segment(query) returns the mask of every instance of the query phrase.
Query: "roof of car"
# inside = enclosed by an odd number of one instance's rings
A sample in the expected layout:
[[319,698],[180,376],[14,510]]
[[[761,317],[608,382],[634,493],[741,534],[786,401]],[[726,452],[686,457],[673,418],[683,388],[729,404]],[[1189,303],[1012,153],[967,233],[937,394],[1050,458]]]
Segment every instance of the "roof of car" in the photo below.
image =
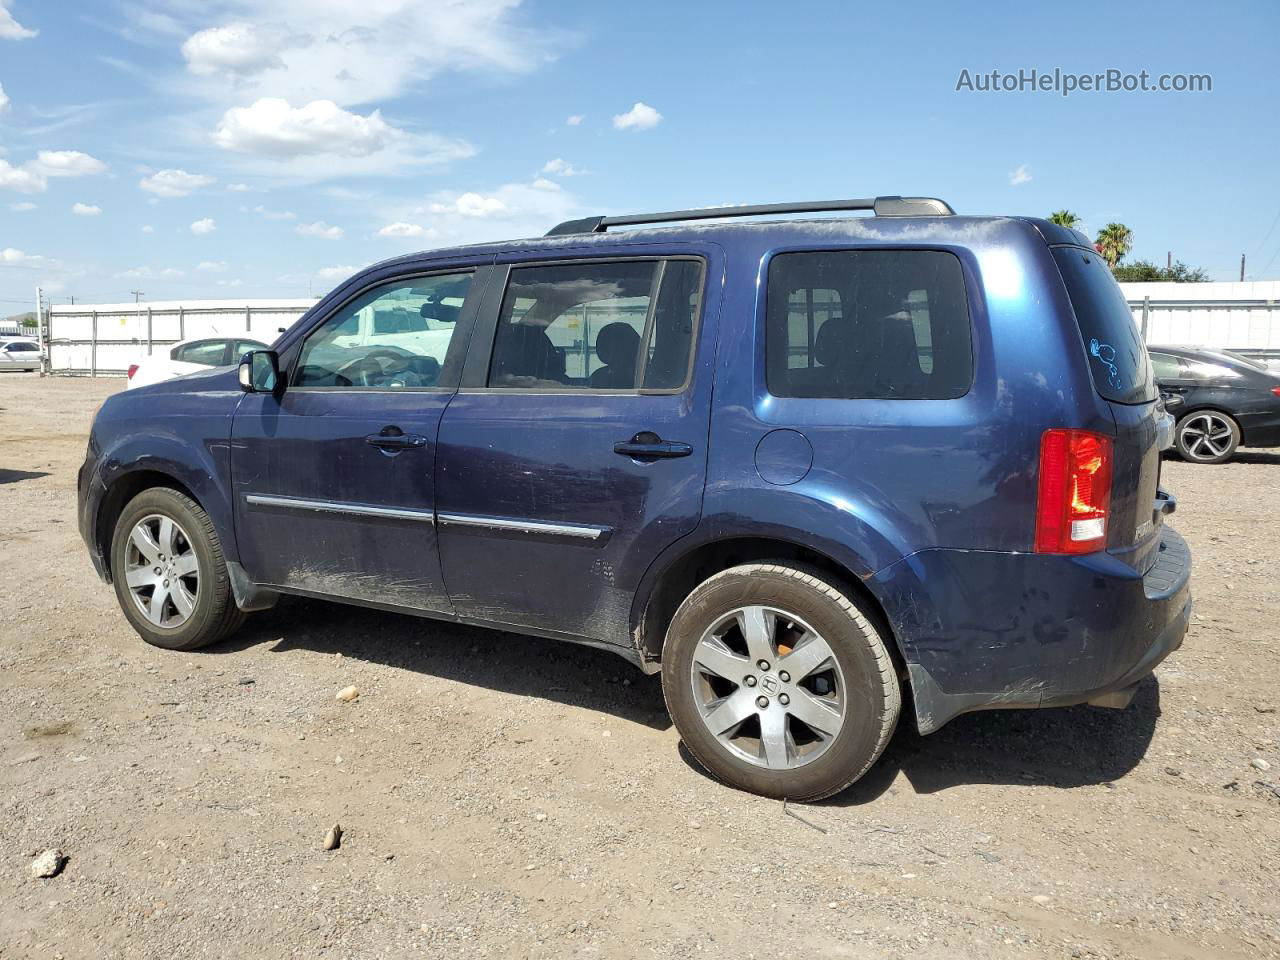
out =
[[772,247],[807,242],[831,243],[844,241],[865,244],[941,243],[970,247],[995,245],[1007,240],[1010,234],[1032,228],[1049,244],[1068,244],[1092,247],[1083,234],[1037,218],[1013,216],[861,216],[794,219],[711,220],[696,222],[682,222],[603,232],[563,233],[551,236],[479,243],[424,251],[398,256],[374,265],[378,268],[427,259],[480,258],[491,255],[531,254],[650,243],[706,242],[727,246],[767,238]]

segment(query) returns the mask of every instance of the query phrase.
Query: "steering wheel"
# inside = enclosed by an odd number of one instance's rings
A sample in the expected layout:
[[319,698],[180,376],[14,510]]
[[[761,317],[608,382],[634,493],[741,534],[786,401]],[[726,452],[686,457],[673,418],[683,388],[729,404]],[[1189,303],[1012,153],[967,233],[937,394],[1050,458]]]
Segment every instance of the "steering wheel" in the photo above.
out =
[[383,386],[386,380],[408,370],[411,354],[392,348],[385,347],[372,350],[340,368],[338,375],[347,377],[353,384],[360,386]]

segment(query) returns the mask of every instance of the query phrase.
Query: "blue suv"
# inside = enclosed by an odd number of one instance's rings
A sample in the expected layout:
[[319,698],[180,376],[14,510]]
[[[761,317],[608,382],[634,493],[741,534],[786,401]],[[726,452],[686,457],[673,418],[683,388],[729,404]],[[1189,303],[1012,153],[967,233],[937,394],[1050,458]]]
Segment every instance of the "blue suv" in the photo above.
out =
[[[1163,521],[1175,502],[1159,488],[1160,454],[1172,439],[1143,342],[1107,266],[1081,234],[1029,217],[959,217],[937,199],[880,199],[713,209],[570,221],[541,238],[402,256],[366,269],[327,295],[269,349],[246,354],[239,365],[113,395],[97,414],[79,481],[79,523],[94,563],[140,636],[158,646],[186,651],[218,640],[287,593],[579,642],[613,651],[661,679],[669,711],[690,752],[723,782],[770,796],[814,801],[860,778],[885,748],[904,703],[922,734],[969,710],[1078,704],[1125,707],[1137,683],[1182,642],[1191,610],[1188,547]],[[870,217],[767,219],[770,214],[857,210]]]

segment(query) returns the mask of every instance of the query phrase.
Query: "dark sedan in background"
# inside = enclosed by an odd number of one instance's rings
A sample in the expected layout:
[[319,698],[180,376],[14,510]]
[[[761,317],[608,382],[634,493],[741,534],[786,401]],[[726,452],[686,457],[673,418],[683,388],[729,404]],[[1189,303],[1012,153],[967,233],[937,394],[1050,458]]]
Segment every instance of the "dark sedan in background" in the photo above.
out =
[[1221,463],[1229,459],[1238,447],[1280,447],[1280,375],[1260,362],[1230,351],[1168,346],[1148,346],[1156,377],[1167,411],[1176,418],[1175,440],[1178,451],[1184,459],[1199,463]]

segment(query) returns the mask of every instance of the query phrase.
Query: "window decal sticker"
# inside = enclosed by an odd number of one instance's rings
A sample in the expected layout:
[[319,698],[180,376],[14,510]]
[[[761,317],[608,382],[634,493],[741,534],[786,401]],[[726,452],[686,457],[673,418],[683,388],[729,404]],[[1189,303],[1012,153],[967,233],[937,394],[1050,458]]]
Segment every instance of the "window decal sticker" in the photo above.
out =
[[1090,354],[1108,368],[1108,383],[1117,390],[1122,388],[1121,378],[1115,363],[1116,350],[1113,346],[1100,342],[1095,338],[1090,340]]

